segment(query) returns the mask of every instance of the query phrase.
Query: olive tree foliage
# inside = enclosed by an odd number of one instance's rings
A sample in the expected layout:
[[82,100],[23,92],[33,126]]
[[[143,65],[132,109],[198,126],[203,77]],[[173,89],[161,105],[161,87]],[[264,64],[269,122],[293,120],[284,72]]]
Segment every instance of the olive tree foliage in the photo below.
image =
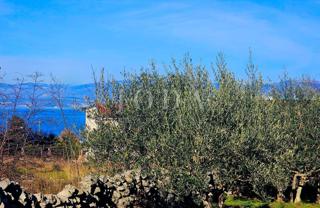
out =
[[[202,65],[194,64],[188,55],[180,62],[173,60],[165,74],[159,74],[156,64],[152,63],[149,68],[143,69],[137,74],[124,73],[123,82],[107,82],[102,74],[97,86],[97,102],[101,102],[110,110],[111,114],[96,113],[98,129],[86,133],[88,147],[93,153],[95,162],[100,163],[110,162],[115,171],[139,168],[151,175],[170,182],[162,188],[177,194],[178,197],[192,196],[200,196],[208,190],[207,180],[208,173],[213,174],[216,186],[226,191],[241,192],[241,187],[246,187],[253,195],[266,200],[273,196],[272,191],[280,197],[289,185],[296,172],[303,174],[314,174],[318,172],[319,142],[319,93],[312,88],[307,80],[298,81],[290,80],[285,77],[281,83],[272,87],[271,92],[266,92],[264,81],[250,58],[246,71],[248,79],[240,80],[229,70],[222,54],[219,54],[213,67],[214,76]],[[109,123],[110,117],[117,123]]]
[[290,172],[292,184],[291,185],[292,189],[297,189],[296,203],[300,201],[301,190],[309,177],[319,176],[320,164],[319,158],[320,152],[319,127],[320,121],[319,114],[320,110],[319,93],[313,86],[313,82],[308,79],[303,79],[298,82],[291,79],[285,78],[280,84],[279,89],[274,91],[272,94],[275,103],[277,115],[275,115],[275,119],[279,122],[276,129],[277,136],[279,136],[282,141],[280,149],[287,152],[286,164],[283,165]]
[[213,161],[211,157],[206,157],[206,152],[210,151],[211,141],[207,127],[212,105],[208,98],[213,97],[214,87],[207,71],[201,66],[194,66],[189,58],[185,58],[182,64],[177,64],[174,60],[170,67],[172,72],[161,76],[156,69],[156,65],[152,64],[150,69],[142,70],[140,74],[125,74],[124,82],[113,85],[112,102],[115,106],[122,102],[123,110],[115,109],[114,116],[119,125],[107,125],[102,120],[98,129],[88,133],[88,142],[98,161],[110,161],[125,169],[139,168],[158,177],[168,177],[172,181],[170,189],[182,196],[190,194],[189,191],[197,191],[205,187],[204,181],[208,172],[212,170]]

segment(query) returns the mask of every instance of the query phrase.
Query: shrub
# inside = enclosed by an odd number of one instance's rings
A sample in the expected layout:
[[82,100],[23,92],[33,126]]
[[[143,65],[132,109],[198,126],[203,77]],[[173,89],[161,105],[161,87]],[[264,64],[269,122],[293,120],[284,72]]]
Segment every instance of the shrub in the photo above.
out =
[[57,147],[62,149],[64,153],[64,156],[68,159],[77,159],[80,154],[81,150],[81,146],[79,137],[74,133],[70,130],[66,129],[65,130],[61,132],[60,136],[59,136],[56,144],[55,144]]

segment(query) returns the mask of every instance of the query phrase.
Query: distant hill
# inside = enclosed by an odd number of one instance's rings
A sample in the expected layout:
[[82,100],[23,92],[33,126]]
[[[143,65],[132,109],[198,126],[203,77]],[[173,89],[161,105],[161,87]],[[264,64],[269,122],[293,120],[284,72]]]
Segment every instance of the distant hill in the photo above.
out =
[[[95,86],[92,82],[88,84],[74,85],[64,85],[64,91],[63,96],[64,94],[63,103],[65,108],[72,108],[76,106],[80,107],[86,105],[89,99],[90,101],[94,100],[95,94]],[[27,102],[30,101],[30,95],[32,91],[33,83],[26,83],[22,85],[23,91],[22,96],[19,103],[19,107],[24,107]],[[42,93],[37,92],[41,96],[37,99],[44,108],[56,108],[55,102],[52,99],[51,95],[47,93]],[[12,102],[14,98],[14,93],[13,89],[16,86],[12,84],[0,83],[0,92],[4,92],[5,94],[10,95],[10,101]],[[272,86],[280,87],[280,83],[276,83],[272,84],[265,84],[263,87],[263,92],[267,94],[270,90],[271,92]],[[49,84],[43,83],[39,85],[43,90],[43,92],[47,92],[49,89]],[[312,84],[313,88],[320,90],[320,81],[313,81]]]
[[[73,107],[77,105],[81,106],[86,104],[86,97],[90,100],[94,99],[95,91],[95,84],[85,84],[81,85],[63,85],[63,103],[65,108],[69,108]],[[38,87],[42,90],[37,90],[38,102],[45,108],[53,108],[57,107],[52,99],[52,97],[49,92],[50,90],[50,84],[41,83]],[[22,93],[19,99],[18,107],[23,108],[26,104],[26,103],[30,102],[30,97],[32,93],[33,89],[33,83],[26,83],[22,85]],[[16,85],[12,84],[0,83],[0,92],[4,92],[5,94],[9,96],[9,100],[5,100],[10,102],[14,102],[15,97],[14,88],[16,88]]]
[[[264,84],[264,87],[263,85],[262,89],[264,93],[268,93],[273,89],[271,88],[275,87],[280,89],[282,84],[284,83],[272,83],[270,84]],[[312,81],[311,84],[312,88],[316,89],[317,91],[319,90],[320,92],[320,81]],[[299,84],[299,82],[296,83]]]

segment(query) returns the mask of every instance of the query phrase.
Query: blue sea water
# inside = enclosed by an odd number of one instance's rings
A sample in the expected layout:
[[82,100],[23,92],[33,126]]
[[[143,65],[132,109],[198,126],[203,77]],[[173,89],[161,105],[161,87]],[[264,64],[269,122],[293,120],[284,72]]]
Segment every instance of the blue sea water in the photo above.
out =
[[7,109],[0,109],[0,125],[5,126],[6,124],[6,120],[14,114],[24,119],[30,128],[37,132],[42,132],[40,133],[59,135],[63,130],[67,128],[79,133],[84,129],[85,125],[85,112],[79,110],[71,109],[64,109],[63,112],[64,116],[62,116],[62,112],[58,109],[54,108],[43,109],[39,111],[33,116],[28,120],[28,110],[24,108],[20,108],[14,113]]

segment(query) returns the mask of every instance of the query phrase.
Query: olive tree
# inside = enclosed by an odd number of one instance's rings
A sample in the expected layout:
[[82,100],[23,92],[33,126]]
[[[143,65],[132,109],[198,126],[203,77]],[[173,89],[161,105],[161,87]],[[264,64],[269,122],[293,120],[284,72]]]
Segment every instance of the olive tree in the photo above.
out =
[[[122,82],[105,82],[103,74],[97,84],[97,102],[105,106],[109,113],[96,113],[98,128],[92,131],[86,132],[87,143],[94,156],[95,161],[101,163],[110,162],[116,171],[139,168],[151,175],[169,182],[163,188],[176,194],[178,198],[183,199],[191,196],[200,200],[209,190],[206,181],[209,173],[214,177],[216,186],[224,191],[231,191],[235,194],[246,194],[266,200],[275,199],[282,200],[285,191],[290,185],[290,181],[299,181],[299,188],[295,190],[298,202],[302,186],[306,183],[305,178],[318,173],[319,129],[319,93],[309,86],[308,82],[298,82],[294,84],[286,77],[269,91],[265,91],[265,82],[250,58],[247,68],[247,79],[241,81],[229,70],[222,54],[220,54],[213,69],[214,79],[204,65],[193,63],[191,58],[187,56],[180,62],[173,60],[165,74],[160,74],[157,65],[153,63],[136,74],[125,73]],[[111,117],[117,123],[109,122]]]

